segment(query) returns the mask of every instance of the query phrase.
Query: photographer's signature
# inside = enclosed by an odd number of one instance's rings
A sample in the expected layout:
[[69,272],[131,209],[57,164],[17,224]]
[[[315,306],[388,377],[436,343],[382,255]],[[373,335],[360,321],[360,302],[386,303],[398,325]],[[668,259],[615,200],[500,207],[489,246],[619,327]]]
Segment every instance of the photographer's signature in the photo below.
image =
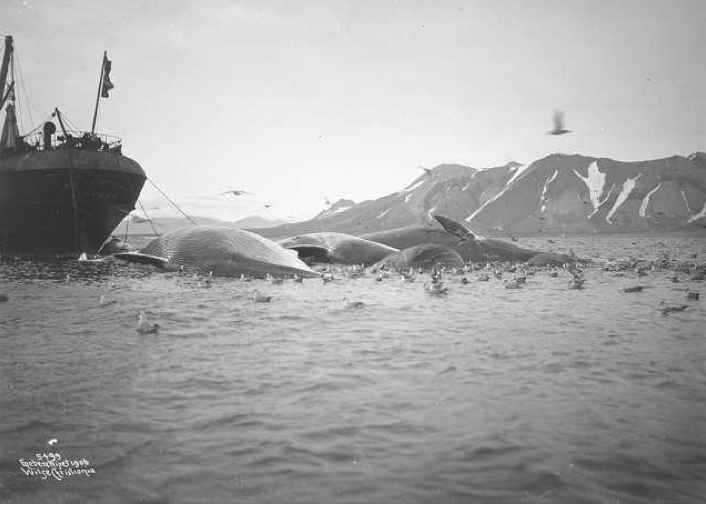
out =
[[83,476],[88,477],[96,473],[95,469],[91,466],[89,461],[84,458],[77,460],[64,459],[58,452],[50,452],[46,453],[36,453],[34,459],[26,460],[23,458],[19,458],[20,467],[20,471],[26,475],[39,477],[43,480],[53,477],[56,481],[61,481],[68,477],[79,476]]

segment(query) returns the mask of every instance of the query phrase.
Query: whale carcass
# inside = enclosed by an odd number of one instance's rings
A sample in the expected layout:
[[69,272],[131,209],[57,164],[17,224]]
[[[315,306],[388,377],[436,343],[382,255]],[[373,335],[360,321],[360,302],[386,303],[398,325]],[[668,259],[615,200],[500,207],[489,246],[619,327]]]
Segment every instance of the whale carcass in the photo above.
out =
[[520,247],[501,240],[480,237],[468,230],[461,224],[448,218],[439,219],[436,217],[445,228],[407,227],[394,229],[366,234],[363,238],[400,249],[404,249],[418,245],[429,243],[444,245],[458,252],[465,262],[507,261],[518,262],[524,262],[541,252]]
[[210,272],[219,276],[234,276],[247,275],[263,277],[267,274],[274,275],[299,275],[303,277],[315,277],[319,276],[297,257],[296,252],[284,248],[272,241],[249,231],[232,228],[202,225],[169,231],[152,241],[138,252],[118,253],[113,256],[129,261],[152,264],[164,268],[176,268],[183,266]]
[[432,270],[442,268],[463,268],[464,262],[459,253],[449,247],[438,244],[421,244],[391,254],[373,265],[373,269],[377,269],[384,268],[390,270],[406,270],[410,268],[421,268],[427,270]]
[[360,264],[370,265],[377,262],[390,254],[398,251],[398,249],[384,244],[343,233],[331,232],[315,232],[285,239],[278,242],[282,247],[297,251],[300,258],[308,263],[327,263]]

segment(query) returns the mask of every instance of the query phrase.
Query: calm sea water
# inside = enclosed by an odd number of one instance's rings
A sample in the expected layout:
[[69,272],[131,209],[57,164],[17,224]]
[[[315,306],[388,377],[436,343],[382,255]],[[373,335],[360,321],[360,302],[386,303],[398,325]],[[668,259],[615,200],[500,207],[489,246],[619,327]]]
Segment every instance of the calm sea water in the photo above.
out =
[[[208,290],[195,279],[117,263],[48,265],[0,263],[0,291],[10,298],[0,305],[0,500],[4,502],[620,502],[702,502],[706,500],[706,302],[686,300],[686,289],[706,291],[698,281],[671,282],[674,271],[653,272],[638,279],[634,271],[619,277],[598,267],[587,269],[585,290],[567,290],[570,275],[562,270],[556,279],[543,272],[529,277],[523,290],[505,290],[501,281],[461,283],[447,275],[448,296],[431,298],[421,287],[428,275],[408,284],[395,277],[377,283],[372,276],[329,283],[306,279],[303,284],[216,279]],[[660,259],[663,254],[703,262],[706,257],[705,239],[637,239],[615,238],[520,240],[523,245],[574,252],[602,261],[608,258]],[[87,474],[27,475],[30,463],[60,458]],[[136,332],[140,309],[161,326],[157,335]],[[659,301],[690,304],[686,311],[662,316]],[[255,303],[251,298],[254,288],[273,296],[272,303]],[[345,309],[342,298],[365,301],[363,309]],[[648,287],[642,293],[625,293],[622,288],[640,283]],[[99,306],[101,295],[115,304]]]

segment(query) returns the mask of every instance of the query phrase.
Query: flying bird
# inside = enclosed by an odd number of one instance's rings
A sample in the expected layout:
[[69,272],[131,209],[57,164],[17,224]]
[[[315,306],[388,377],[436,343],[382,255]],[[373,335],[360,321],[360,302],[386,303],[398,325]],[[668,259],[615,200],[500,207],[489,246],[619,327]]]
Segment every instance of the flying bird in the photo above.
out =
[[252,193],[246,191],[240,190],[230,190],[220,193],[221,195],[232,194],[235,196],[250,195],[252,195]]
[[563,112],[559,110],[555,110],[553,119],[554,121],[554,129],[546,133],[549,135],[562,135],[570,132],[571,131],[564,128],[563,119]]
[[331,206],[332,204],[328,198],[329,197],[324,197],[325,199],[325,203],[327,206]]
[[58,439],[56,438],[52,438],[46,443],[51,446],[55,445],[58,441]]

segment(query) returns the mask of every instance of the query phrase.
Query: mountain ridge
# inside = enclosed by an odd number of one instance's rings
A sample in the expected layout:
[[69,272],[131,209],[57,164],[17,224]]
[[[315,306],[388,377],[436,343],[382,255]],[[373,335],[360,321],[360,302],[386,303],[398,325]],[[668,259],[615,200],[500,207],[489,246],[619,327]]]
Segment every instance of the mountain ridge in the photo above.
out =
[[358,235],[407,226],[435,226],[432,215],[438,213],[466,223],[471,228],[486,236],[514,234],[525,236],[570,234],[670,232],[690,229],[699,234],[699,228],[706,227],[706,153],[697,151],[685,157],[678,155],[651,160],[628,162],[575,154],[553,153],[526,165],[513,161],[499,167],[475,168],[457,164],[441,164],[424,172],[399,191],[353,205],[333,213],[322,212],[310,220],[255,231],[274,238],[318,231],[337,231]]

